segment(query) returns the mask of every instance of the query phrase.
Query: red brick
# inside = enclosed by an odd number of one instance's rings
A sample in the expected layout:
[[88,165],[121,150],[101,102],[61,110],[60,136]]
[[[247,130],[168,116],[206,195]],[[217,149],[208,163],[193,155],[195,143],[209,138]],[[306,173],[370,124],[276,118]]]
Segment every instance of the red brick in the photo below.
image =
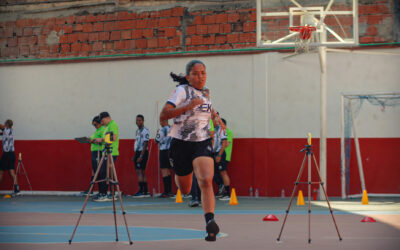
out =
[[141,19],[149,18],[150,17],[150,13],[148,12],[141,12],[143,13],[138,13],[138,18]]
[[238,22],[240,18],[239,14],[237,13],[231,13],[233,14],[228,14],[228,22],[230,23],[234,22]]
[[62,29],[64,33],[64,34],[68,34],[73,32],[73,28],[72,25],[64,25],[63,24]]
[[150,38],[147,42],[148,49],[149,48],[157,48],[158,46],[158,39],[156,38],[152,38],[151,40]]
[[93,25],[89,23],[85,23],[84,25],[83,23],[83,32],[92,32],[93,30]]
[[13,37],[13,30],[14,32],[13,28],[8,28],[8,27],[4,29],[4,33],[5,37]]
[[172,9],[172,16],[183,16],[184,12],[184,8],[182,7],[176,7]]
[[218,24],[214,24],[212,25],[208,25],[208,33],[210,34],[214,34],[219,33],[220,29],[220,25]]
[[382,42],[388,41],[384,38],[382,37],[381,37],[374,37],[374,42],[379,42],[377,43]]
[[140,40],[135,40],[136,42],[136,48],[143,49],[147,48],[147,40],[145,39],[138,39]]
[[53,45],[48,47],[50,48],[49,52],[52,53],[58,53],[59,49],[61,46],[62,45]]
[[193,24],[196,25],[200,25],[204,23],[203,18],[203,16],[195,16],[193,20]]
[[33,34],[33,29],[31,28],[24,28],[23,31],[23,36],[32,36]]
[[144,29],[143,32],[143,37],[149,38],[154,37],[154,33],[153,29]]
[[109,32],[100,32],[99,35],[99,41],[105,41],[109,40],[110,34]]
[[97,21],[97,18],[92,14],[88,15],[86,18],[86,22],[88,22],[93,23]]
[[29,55],[30,57],[34,56],[34,57],[38,55],[39,53],[39,46],[30,46],[29,49]]
[[181,44],[181,38],[182,37],[178,36],[176,37],[175,37],[169,40],[169,46],[172,47],[179,47]]
[[103,42],[95,42],[93,45],[93,51],[102,51],[103,49]]
[[367,27],[366,35],[369,36],[376,36],[378,33],[378,29],[374,26],[371,25]]
[[115,22],[105,22],[104,25],[104,31],[111,31],[115,29]]
[[31,45],[35,45],[37,43],[38,39],[36,36],[33,36],[29,37],[19,37],[18,40],[18,46],[20,46],[27,45],[27,46]]
[[68,37],[68,43],[76,43],[79,39],[79,34],[77,33],[72,33],[74,34],[69,34]]
[[150,18],[159,18],[160,16],[160,12],[158,11],[152,11],[150,14]]
[[160,19],[159,22],[159,27],[173,27],[180,26],[180,18],[176,17],[170,17],[172,18],[168,18]]
[[84,52],[88,52],[92,50],[92,45],[85,43],[83,43],[81,47],[81,51]]
[[100,22],[97,22],[93,24],[93,31],[103,31],[104,29],[104,24]]
[[79,43],[73,43],[75,44],[71,44],[71,52],[79,52],[81,48],[81,44]]
[[121,30],[132,29],[136,27],[136,21],[134,20],[131,20],[127,21],[120,21],[116,22],[116,28],[117,30]]
[[196,34],[196,26],[194,25],[192,26],[188,26],[186,30],[186,34],[188,35],[192,35]]
[[216,20],[216,15],[208,15],[204,17],[204,24],[215,24]]
[[243,43],[247,43],[256,42],[256,34],[254,33],[241,33],[239,37],[239,41]]
[[247,22],[243,24],[243,31],[246,32],[254,32],[256,29],[256,22]]
[[61,47],[61,53],[66,53],[70,52],[71,49],[69,44],[62,44]]
[[14,30],[15,35],[19,37],[23,36],[23,27],[16,27]]
[[33,28],[33,35],[38,36],[41,34],[41,29],[42,31],[41,27],[35,27],[37,28]]
[[371,15],[369,16],[368,17],[368,24],[378,24],[382,21],[383,17],[382,15]]
[[68,35],[61,35],[59,38],[59,43],[63,44],[64,43],[68,43]]
[[234,49],[246,48],[253,47],[253,45],[251,44],[246,43],[240,44],[241,43],[237,44],[234,44],[232,45]]
[[121,32],[121,39],[126,40],[131,39],[132,36],[131,31],[132,30],[125,30]]
[[107,42],[106,44],[105,42],[105,50],[108,51],[112,50],[114,45],[115,44],[111,42]]
[[147,20],[137,20],[136,27],[137,28],[141,29],[146,28],[147,28]]
[[130,19],[130,16],[128,12],[124,11],[125,12],[119,12],[117,15],[117,19],[120,20],[126,20]]
[[232,27],[231,29],[232,25],[230,24],[220,24],[220,33],[231,33],[232,31]]
[[117,20],[117,14],[115,13],[110,13],[112,14],[107,14],[106,17],[107,22],[108,21],[112,21]]
[[232,24],[233,28],[232,27],[232,32],[241,32],[243,31],[243,27],[242,23],[236,23]]
[[168,37],[172,37],[176,36],[177,33],[176,28],[172,27],[168,28],[165,28],[160,30],[164,31],[164,36]]
[[74,26],[73,30],[76,31],[83,31],[83,27],[82,24],[78,24],[74,25]]
[[56,18],[55,23],[57,25],[61,25],[66,24],[66,18],[64,17],[59,17],[61,18]]
[[136,48],[136,41],[134,40],[129,40],[125,41],[126,43],[127,50],[128,49],[132,49]]
[[204,45],[202,46],[191,46],[187,48],[187,51],[204,51],[208,50],[208,47]]
[[192,36],[191,39],[191,44],[194,45],[199,45],[203,44],[203,37],[201,36]]
[[257,19],[257,15],[256,11],[252,11],[250,14],[250,20],[252,21],[256,21]]
[[150,19],[146,21],[148,22],[147,23],[146,28],[157,28],[158,26],[158,19]]
[[172,9],[165,9],[167,10],[163,10],[159,11],[159,17],[170,17],[172,14]]
[[226,23],[228,20],[228,15],[226,14],[217,14],[216,17],[216,23]]
[[203,37],[203,44],[214,44],[215,42],[215,35],[210,35],[212,36],[207,36]]
[[121,32],[119,31],[113,31],[112,33],[111,31],[110,40],[120,40],[121,36]]
[[197,25],[196,28],[196,34],[207,34],[208,32],[208,26],[206,25]]
[[137,30],[133,30],[132,33],[132,39],[138,39],[143,37],[143,30],[141,29],[135,29]]
[[227,39],[227,36],[225,35],[217,35],[215,41],[216,44],[222,44],[226,43]]
[[210,46],[210,49],[215,50],[227,50],[232,49],[232,46],[229,44],[223,44],[225,45],[220,45]]
[[360,37],[360,43],[373,43],[375,41],[374,38],[375,37],[367,36],[363,36],[365,37]]
[[16,47],[18,44],[18,38],[16,37],[10,37],[12,38],[7,38],[7,46],[10,47]]
[[166,38],[158,38],[158,47],[162,48],[163,47],[168,47],[169,45],[169,40]]
[[79,33],[78,35],[78,39],[80,42],[84,42],[88,41],[88,38],[89,34],[87,33]]
[[88,40],[89,42],[98,41],[99,39],[99,33],[89,33]]
[[14,47],[12,48],[2,48],[1,51],[1,56],[4,57],[14,58],[18,57],[19,50],[18,47]]
[[188,37],[186,38],[185,39],[185,45],[188,45],[186,46],[191,45],[191,39],[192,38]]
[[126,42],[125,44],[125,41],[115,41],[114,44],[114,50],[122,50],[126,49],[125,46]]
[[239,42],[239,34],[228,34],[227,37],[227,42],[230,43],[235,43]]

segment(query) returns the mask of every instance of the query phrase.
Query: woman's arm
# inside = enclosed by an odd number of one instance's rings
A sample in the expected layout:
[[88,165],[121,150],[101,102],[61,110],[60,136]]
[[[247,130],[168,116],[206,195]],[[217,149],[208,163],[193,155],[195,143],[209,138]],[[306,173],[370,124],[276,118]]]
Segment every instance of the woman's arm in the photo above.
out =
[[186,105],[179,107],[175,107],[171,104],[170,103],[166,103],[162,110],[160,114],[160,120],[166,120],[174,118],[186,112],[187,111],[192,109],[199,105],[205,103],[203,102],[205,101],[200,98],[194,98]]

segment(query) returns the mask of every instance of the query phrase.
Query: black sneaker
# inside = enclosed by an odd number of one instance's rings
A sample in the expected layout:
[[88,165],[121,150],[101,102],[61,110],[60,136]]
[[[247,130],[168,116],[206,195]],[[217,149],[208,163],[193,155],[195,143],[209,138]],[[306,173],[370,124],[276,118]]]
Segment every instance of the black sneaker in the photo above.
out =
[[191,200],[188,204],[189,207],[198,207],[200,204],[198,200]]
[[207,223],[206,228],[207,236],[205,238],[206,241],[216,241],[216,237],[219,232],[219,228],[217,224],[214,219],[212,219]]
[[216,198],[222,198],[220,197],[224,196],[225,192],[225,188],[222,184],[222,186],[220,186],[218,191],[216,195]]

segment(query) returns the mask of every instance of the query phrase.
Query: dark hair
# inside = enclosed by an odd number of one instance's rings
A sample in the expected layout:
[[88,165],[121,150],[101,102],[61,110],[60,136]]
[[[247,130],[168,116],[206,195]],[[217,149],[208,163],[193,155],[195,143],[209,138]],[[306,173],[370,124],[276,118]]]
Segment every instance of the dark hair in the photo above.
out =
[[99,124],[101,123],[101,120],[99,115],[97,116],[95,116],[92,120],[92,124],[95,122]]
[[100,118],[100,120],[107,117],[111,117],[110,116],[108,112],[104,111],[105,112],[101,112],[99,116]]
[[[178,75],[172,72],[171,71],[170,75],[174,82],[178,82],[179,84],[177,85],[180,85],[189,84],[188,80],[187,80],[185,75],[181,74]],[[195,64],[200,64],[206,67],[204,63],[202,61],[198,60],[193,60],[188,63],[187,62],[186,69],[186,75],[189,75],[191,70]]]
[[139,114],[135,117],[138,118],[142,118],[142,120],[144,120],[144,116],[141,114]]
[[11,119],[7,119],[5,122],[5,124],[7,124],[9,128],[12,128],[13,124],[13,121]]
[[226,125],[226,120],[223,118],[221,118],[222,122]]

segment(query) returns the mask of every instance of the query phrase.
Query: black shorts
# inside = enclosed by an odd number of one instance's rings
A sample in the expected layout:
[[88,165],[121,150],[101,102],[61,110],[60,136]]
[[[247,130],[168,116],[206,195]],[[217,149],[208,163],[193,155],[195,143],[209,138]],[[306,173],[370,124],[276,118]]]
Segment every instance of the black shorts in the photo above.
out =
[[15,169],[15,163],[16,159],[15,154],[14,152],[3,152],[3,153],[0,159],[0,170],[7,171],[5,170]]
[[170,169],[171,167],[169,159],[169,150],[160,150],[159,153],[159,158],[160,168],[163,169]]
[[214,163],[215,171],[222,171],[227,170],[228,161],[227,163],[226,158],[226,153],[224,152],[221,157],[220,163],[219,161],[217,164],[216,160],[215,160],[218,153],[214,153]]
[[134,160],[135,168],[138,169],[145,170],[146,168],[147,163],[148,159],[148,151],[146,150],[144,154],[141,162],[138,162],[138,160],[142,152],[143,151],[139,151],[135,152]]
[[211,138],[204,141],[197,142],[185,141],[174,138],[171,142],[170,150],[169,151],[169,155],[170,163],[176,175],[181,176],[185,176],[189,174],[193,171],[193,160],[198,157],[204,156],[213,158],[212,151],[212,147]]

